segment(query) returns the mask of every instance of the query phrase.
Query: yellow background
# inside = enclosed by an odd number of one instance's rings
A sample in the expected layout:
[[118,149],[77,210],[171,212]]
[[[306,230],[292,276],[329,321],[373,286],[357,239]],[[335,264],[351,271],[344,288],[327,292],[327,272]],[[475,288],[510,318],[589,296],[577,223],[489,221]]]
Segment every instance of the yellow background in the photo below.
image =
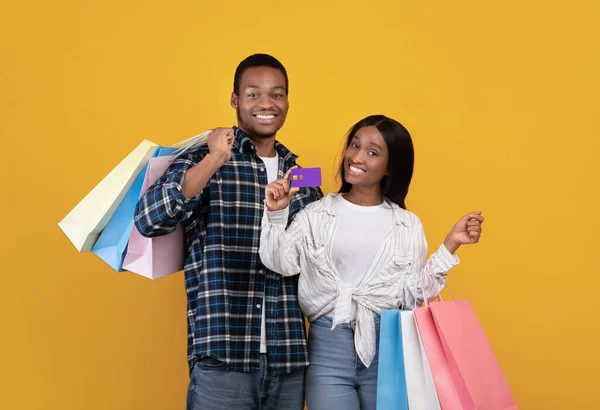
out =
[[237,62],[253,52],[271,52],[287,66],[290,78],[290,113],[279,138],[300,155],[303,166],[323,166],[326,192],[334,190],[334,164],[343,134],[357,120],[371,113],[384,113],[401,121],[412,133],[416,149],[416,168],[407,206],[422,218],[433,251],[456,220],[468,211],[482,209],[487,219],[481,244],[458,251],[463,263],[451,272],[450,284],[457,297],[469,297],[488,336],[521,409],[589,409],[597,407],[600,351],[596,327],[600,313],[596,294],[600,281],[594,255],[598,251],[600,176],[598,131],[600,82],[598,6],[596,1],[357,1],[101,1],[3,2],[0,8],[0,133],[2,145],[2,226],[0,254],[0,409],[183,409],[187,385],[185,296],[182,272],[154,282],[131,273],[115,273],[92,254],[78,254],[56,223],[143,138],[167,145],[215,126],[233,126],[236,118],[228,103]]

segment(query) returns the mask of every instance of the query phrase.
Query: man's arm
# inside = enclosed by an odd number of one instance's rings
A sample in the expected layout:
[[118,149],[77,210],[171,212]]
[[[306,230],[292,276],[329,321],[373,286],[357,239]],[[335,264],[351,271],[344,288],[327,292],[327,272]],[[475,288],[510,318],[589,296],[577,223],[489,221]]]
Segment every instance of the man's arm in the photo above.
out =
[[224,163],[230,159],[234,136],[231,128],[219,128],[212,131],[209,137],[207,146],[178,158],[165,173],[140,199],[137,204],[134,219],[135,224],[139,232],[143,235],[149,237],[165,235],[174,231],[180,223],[191,216],[194,210],[201,202],[206,188],[211,178]]

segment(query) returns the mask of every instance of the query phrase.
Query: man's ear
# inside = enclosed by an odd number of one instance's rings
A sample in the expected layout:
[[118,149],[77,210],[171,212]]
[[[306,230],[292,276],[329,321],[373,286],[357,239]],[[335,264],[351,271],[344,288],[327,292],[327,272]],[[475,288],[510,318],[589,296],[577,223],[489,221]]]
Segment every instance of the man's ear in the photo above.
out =
[[237,109],[238,101],[238,95],[234,92],[232,92],[231,97],[230,104],[232,108]]

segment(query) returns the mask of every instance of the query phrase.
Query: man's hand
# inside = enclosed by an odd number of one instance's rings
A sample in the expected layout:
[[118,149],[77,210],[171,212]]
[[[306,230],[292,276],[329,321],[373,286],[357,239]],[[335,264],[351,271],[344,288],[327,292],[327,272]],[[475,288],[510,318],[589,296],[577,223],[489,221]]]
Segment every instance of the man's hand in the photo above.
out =
[[211,155],[214,156],[222,165],[231,158],[231,150],[235,136],[232,128],[217,128],[212,130],[208,136],[207,144]]

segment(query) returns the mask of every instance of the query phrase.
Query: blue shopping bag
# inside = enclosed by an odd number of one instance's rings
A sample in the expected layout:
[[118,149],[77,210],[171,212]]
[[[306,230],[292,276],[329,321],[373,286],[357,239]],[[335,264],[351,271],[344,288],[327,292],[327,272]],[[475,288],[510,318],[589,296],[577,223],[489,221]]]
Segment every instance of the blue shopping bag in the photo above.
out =
[[377,395],[377,410],[408,410],[408,402],[404,360],[402,330],[401,318],[399,310],[381,310],[378,368]]
[[[117,272],[123,271],[122,267],[127,249],[127,245],[133,228],[133,219],[136,206],[139,199],[144,179],[148,168],[148,164],[146,164],[128,191],[111,218],[92,249],[92,252],[95,254]],[[159,147],[151,157],[165,156],[173,154],[177,148],[163,147]]]

